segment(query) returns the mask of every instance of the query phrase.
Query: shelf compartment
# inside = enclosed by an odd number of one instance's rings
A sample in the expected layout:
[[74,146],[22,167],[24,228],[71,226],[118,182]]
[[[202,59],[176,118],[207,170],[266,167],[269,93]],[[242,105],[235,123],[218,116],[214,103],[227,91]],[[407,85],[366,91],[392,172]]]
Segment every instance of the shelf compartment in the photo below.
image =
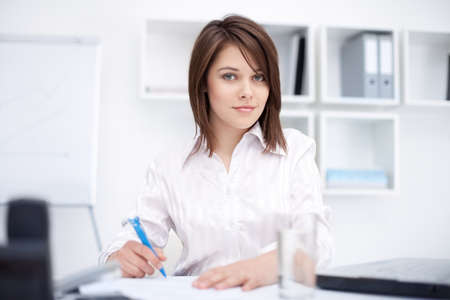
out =
[[[396,114],[378,113],[340,112],[325,111],[320,114],[320,156],[319,160],[321,172],[326,194],[357,194],[374,195],[395,192],[398,187],[397,173],[398,133],[398,120]],[[387,178],[387,186],[374,188],[375,181],[357,180],[353,182],[346,182],[338,187],[327,183],[327,172],[332,169],[347,171],[349,170],[370,171],[376,170],[383,171]]]
[[[279,58],[279,63],[281,87],[281,91],[283,99],[287,99],[291,103],[310,103],[314,101],[315,97],[314,88],[315,84],[314,59],[315,47],[311,27],[304,25],[279,25],[265,23],[263,25],[273,40],[276,46]],[[302,91],[299,95],[294,93],[299,45],[299,40],[302,36],[305,40],[304,53],[304,64],[302,86]]]
[[450,54],[450,33],[446,32],[437,32],[410,30],[406,30],[403,34],[403,66],[404,82],[403,87],[404,103],[408,105],[444,106],[450,107],[450,102],[447,98],[447,85],[449,81],[448,73]]
[[141,41],[141,59],[140,64],[141,72],[139,90],[140,98],[151,99],[169,99],[180,100],[185,98],[188,99],[188,74],[190,54],[196,38],[200,31],[206,23],[201,22],[157,20],[145,20]]
[[[349,105],[363,105],[388,106],[399,105],[399,72],[398,35],[396,31],[388,28],[358,28],[336,27],[322,27],[320,31],[320,42],[321,46],[320,53],[320,98],[321,102],[326,103]],[[357,96],[344,96],[343,90],[343,81],[348,79],[343,78],[343,69],[342,60],[343,46],[349,41],[364,33],[373,34],[384,37],[391,40],[391,46],[389,51],[392,51],[392,56],[389,57],[388,69],[391,69],[393,78],[392,84],[393,92],[392,97],[371,96],[365,97],[363,95]],[[386,63],[380,62],[376,60],[369,64],[375,67],[378,75],[378,70],[386,70]],[[374,57],[378,57],[378,52],[385,48],[386,43],[381,40],[376,45],[376,51]],[[377,76],[378,80],[382,83],[384,79]],[[361,55],[366,55],[362,51]]]

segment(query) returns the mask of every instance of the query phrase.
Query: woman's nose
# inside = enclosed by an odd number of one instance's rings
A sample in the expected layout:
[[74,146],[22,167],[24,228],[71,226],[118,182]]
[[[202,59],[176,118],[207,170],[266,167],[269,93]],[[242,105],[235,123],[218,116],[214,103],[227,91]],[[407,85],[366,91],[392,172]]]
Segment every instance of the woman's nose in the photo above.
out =
[[240,99],[244,100],[248,100],[252,98],[253,90],[252,92],[251,82],[248,80],[244,80],[241,87],[240,95]]

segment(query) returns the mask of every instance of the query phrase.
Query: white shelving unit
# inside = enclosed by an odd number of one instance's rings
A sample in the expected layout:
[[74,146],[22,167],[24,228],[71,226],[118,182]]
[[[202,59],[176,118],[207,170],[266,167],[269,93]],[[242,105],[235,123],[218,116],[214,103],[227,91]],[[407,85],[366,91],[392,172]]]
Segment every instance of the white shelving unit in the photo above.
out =
[[[396,114],[379,113],[341,112],[327,111],[320,114],[320,134],[319,162],[326,195],[377,195],[394,194],[398,188],[398,120]],[[387,186],[384,188],[351,187],[353,188],[331,188],[327,185],[326,174],[328,169],[353,170],[383,170],[387,176]]]
[[[151,19],[144,22],[142,37],[141,54],[141,69],[139,91],[140,98],[156,100],[175,100],[188,101],[188,73],[190,54],[196,38],[206,23],[201,21],[157,20]],[[313,61],[314,45],[310,27],[306,25],[290,24],[277,24],[260,22],[271,36],[278,50],[281,82],[282,101],[288,103],[311,103],[315,100],[314,85],[315,74]],[[292,85],[292,77],[295,73],[296,62],[295,43],[295,36],[304,36],[306,40],[303,90],[301,95],[294,95],[293,90],[288,88]]]
[[283,128],[292,128],[300,130],[304,134],[314,138],[315,134],[314,127],[314,116],[313,112],[309,111],[299,110],[283,110],[280,115],[281,122]]
[[[322,27],[320,30],[320,42],[321,46],[320,53],[320,98],[323,103],[358,105],[368,105],[383,106],[398,105],[400,101],[399,92],[399,62],[398,39],[398,34],[395,30],[388,28],[358,28],[336,27]],[[393,83],[394,97],[390,98],[376,98],[354,97],[346,97],[342,96],[342,78],[341,74],[342,62],[341,55],[343,45],[351,38],[364,32],[387,34],[392,36],[392,58],[393,76],[394,78]]]
[[407,30],[403,32],[403,41],[402,62],[404,81],[403,88],[404,104],[409,105],[440,106],[445,106],[450,107],[450,101],[446,100],[448,77],[448,68],[450,53],[450,32],[434,32],[414,30]]

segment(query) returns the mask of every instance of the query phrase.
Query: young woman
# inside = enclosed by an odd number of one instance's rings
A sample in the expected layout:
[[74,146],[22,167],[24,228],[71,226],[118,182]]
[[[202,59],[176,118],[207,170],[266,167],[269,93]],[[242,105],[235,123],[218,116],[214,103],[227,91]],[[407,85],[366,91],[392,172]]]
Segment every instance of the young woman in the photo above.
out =
[[222,20],[215,20],[206,25],[199,35],[192,50],[189,72],[189,93],[191,106],[199,133],[191,145],[181,151],[172,151],[154,159],[148,170],[146,188],[138,200],[137,213],[151,242],[157,249],[160,260],[140,242],[129,224],[100,256],[100,261],[119,260],[124,277],[142,277],[155,271],[166,258],[161,249],[166,246],[169,230],[174,230],[184,245],[174,275],[200,275],[193,285],[198,288],[215,288],[219,289],[240,286],[245,290],[277,282],[277,233],[280,229],[300,227],[304,214],[314,214],[318,217],[317,240],[318,268],[329,263],[333,250],[328,211],[322,202],[320,177],[315,162],[315,142],[295,129],[282,130],[279,117],[281,106],[280,84],[277,53],[273,41],[261,26],[242,16],[230,16]]

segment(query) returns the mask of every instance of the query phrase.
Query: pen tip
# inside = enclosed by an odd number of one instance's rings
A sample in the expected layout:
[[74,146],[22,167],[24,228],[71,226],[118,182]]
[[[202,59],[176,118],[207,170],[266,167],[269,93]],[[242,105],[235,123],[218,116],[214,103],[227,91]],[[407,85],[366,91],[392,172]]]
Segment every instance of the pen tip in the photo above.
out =
[[167,276],[164,269],[162,268],[161,267],[160,271],[162,275],[166,278],[167,278]]

